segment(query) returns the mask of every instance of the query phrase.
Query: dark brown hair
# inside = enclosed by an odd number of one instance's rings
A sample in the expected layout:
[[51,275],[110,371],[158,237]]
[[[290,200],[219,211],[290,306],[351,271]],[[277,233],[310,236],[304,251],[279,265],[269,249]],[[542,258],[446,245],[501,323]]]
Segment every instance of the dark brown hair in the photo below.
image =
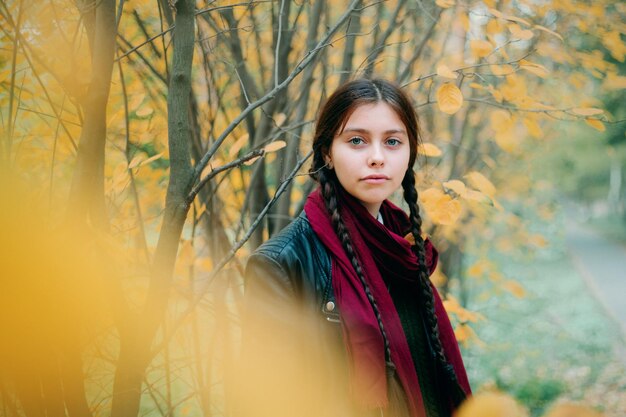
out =
[[389,343],[377,304],[364,277],[359,261],[354,251],[351,239],[338,209],[337,190],[341,186],[333,170],[328,168],[324,157],[328,154],[335,136],[341,132],[352,112],[359,106],[383,102],[389,105],[397,114],[405,126],[410,146],[410,157],[406,172],[402,182],[403,196],[409,207],[411,227],[410,231],[415,239],[419,264],[419,290],[423,296],[421,306],[430,343],[437,366],[443,373],[449,388],[449,394],[456,406],[466,397],[459,384],[454,370],[447,360],[440,340],[433,293],[426,264],[424,242],[421,235],[422,220],[420,214],[413,166],[416,160],[418,146],[421,141],[419,129],[418,118],[410,99],[397,85],[382,79],[358,79],[343,84],[330,96],[322,108],[317,120],[313,144],[314,153],[312,166],[309,173],[312,178],[319,182],[323,198],[332,220],[333,226],[362,284],[376,316],[385,346],[385,358],[392,366]]

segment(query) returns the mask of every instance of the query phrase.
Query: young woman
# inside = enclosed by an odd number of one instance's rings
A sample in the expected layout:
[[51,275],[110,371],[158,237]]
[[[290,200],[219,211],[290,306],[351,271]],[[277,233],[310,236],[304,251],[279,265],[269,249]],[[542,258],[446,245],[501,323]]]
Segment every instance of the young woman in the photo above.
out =
[[[348,82],[331,95],[319,114],[313,143],[314,155],[310,174],[320,185],[308,198],[303,213],[281,232],[261,246],[249,259],[246,272],[242,341],[245,387],[244,404],[245,415],[334,416],[448,416],[471,391],[456,340],[439,296],[429,278],[437,263],[437,251],[421,234],[422,221],[418,207],[413,168],[420,139],[417,116],[409,99],[397,86],[387,81],[362,79]],[[410,211],[409,215],[386,199],[401,187]]]

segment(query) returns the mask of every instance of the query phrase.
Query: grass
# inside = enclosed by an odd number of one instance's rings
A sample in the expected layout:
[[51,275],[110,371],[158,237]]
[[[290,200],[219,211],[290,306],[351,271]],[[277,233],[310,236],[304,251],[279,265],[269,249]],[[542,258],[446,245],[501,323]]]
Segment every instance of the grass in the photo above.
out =
[[[483,314],[487,319],[474,325],[474,329],[484,345],[473,343],[463,351],[473,389],[497,388],[514,396],[530,410],[532,416],[540,416],[556,401],[572,400],[582,402],[604,412],[606,417],[623,417],[626,409],[626,359],[623,354],[626,348],[618,326],[607,317],[598,301],[594,299],[569,258],[564,241],[558,231],[550,236],[551,246],[530,262],[494,254],[493,257],[501,267],[504,275],[517,280],[525,287],[526,295],[519,299],[509,293],[501,292],[492,282],[485,282],[471,289],[469,308]],[[498,295],[487,298],[481,295],[490,293]]]

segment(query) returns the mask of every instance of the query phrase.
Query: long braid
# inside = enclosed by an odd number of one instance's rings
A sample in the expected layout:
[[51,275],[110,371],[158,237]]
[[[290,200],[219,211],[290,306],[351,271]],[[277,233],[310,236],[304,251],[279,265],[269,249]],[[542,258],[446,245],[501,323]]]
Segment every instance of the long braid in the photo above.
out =
[[391,347],[384,327],[380,310],[363,273],[360,263],[355,253],[351,239],[347,229],[338,209],[336,188],[334,176],[335,174],[325,168],[318,173],[318,178],[321,188],[322,195],[324,199],[326,206],[330,213],[334,229],[341,242],[362,285],[374,312],[384,341],[385,357],[387,365],[395,369],[391,356]]
[[427,328],[430,334],[428,335],[436,360],[444,371],[445,377],[449,383],[451,388],[452,399],[457,407],[464,400],[466,396],[460,385],[453,367],[447,361],[439,335],[439,329],[435,309],[435,301],[434,296],[430,282],[425,259],[425,245],[421,235],[421,230],[422,222],[417,201],[418,195],[415,185],[414,173],[412,169],[408,169],[403,180],[402,185],[404,192],[404,199],[408,204],[410,212],[411,232],[415,239],[419,264],[419,284],[420,290],[423,296],[423,303],[424,315]]

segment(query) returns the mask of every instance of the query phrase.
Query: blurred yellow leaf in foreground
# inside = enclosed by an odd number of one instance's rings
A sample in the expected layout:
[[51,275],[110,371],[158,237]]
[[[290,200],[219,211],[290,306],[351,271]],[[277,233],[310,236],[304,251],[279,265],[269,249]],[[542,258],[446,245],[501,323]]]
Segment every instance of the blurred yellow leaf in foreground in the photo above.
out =
[[453,417],[525,417],[529,414],[511,397],[502,393],[496,392],[484,392],[475,395],[467,399],[455,413]]

